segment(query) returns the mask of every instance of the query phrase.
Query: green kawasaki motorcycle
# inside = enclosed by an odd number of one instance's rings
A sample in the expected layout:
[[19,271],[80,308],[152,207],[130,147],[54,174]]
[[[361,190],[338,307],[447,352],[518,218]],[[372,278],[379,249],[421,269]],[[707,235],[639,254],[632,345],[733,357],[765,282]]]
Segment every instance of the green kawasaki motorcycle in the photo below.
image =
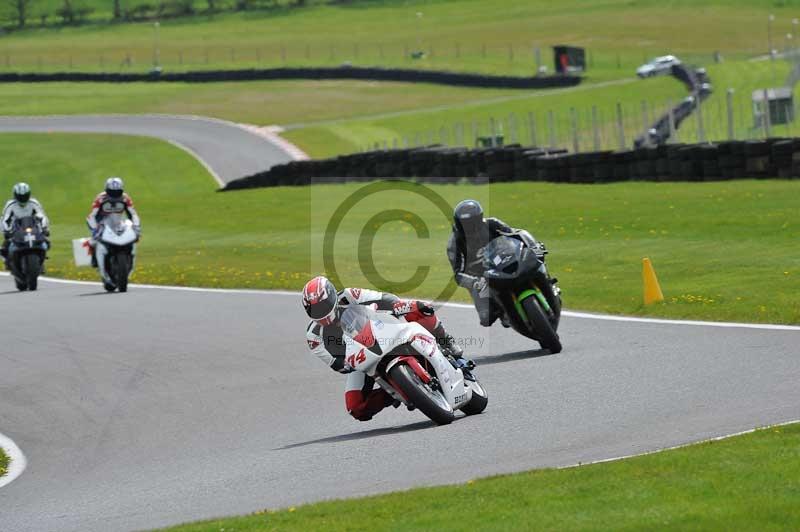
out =
[[504,312],[511,327],[519,333],[539,342],[542,347],[553,353],[561,352],[562,347],[557,330],[561,312],[561,303],[560,290],[557,285],[557,279],[550,277],[544,264],[544,256],[548,253],[542,244],[537,243],[527,231],[522,230],[510,235],[504,235],[494,238],[484,249],[484,277],[488,285],[492,290],[494,299]]

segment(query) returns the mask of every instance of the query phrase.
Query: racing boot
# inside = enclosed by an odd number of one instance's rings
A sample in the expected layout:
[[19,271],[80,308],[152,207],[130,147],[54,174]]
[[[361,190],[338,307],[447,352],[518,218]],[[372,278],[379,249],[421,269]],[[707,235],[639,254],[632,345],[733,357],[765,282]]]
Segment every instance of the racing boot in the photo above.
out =
[[470,380],[475,380],[470,371],[475,368],[475,363],[471,360],[463,358],[463,351],[450,334],[445,332],[443,325],[441,323],[432,331],[442,352],[455,368],[461,369],[465,377]]
[[442,324],[440,322],[432,332],[442,352],[447,356],[458,359],[463,357],[463,351],[452,336],[446,332]]

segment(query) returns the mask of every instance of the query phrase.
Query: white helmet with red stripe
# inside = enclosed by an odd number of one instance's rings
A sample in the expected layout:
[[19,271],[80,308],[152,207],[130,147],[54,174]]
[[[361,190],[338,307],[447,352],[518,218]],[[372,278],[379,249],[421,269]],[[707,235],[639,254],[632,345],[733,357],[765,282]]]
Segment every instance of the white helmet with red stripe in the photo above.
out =
[[302,293],[303,297],[303,305],[309,317],[320,325],[331,325],[336,319],[336,313],[338,305],[338,296],[336,288],[330,280],[323,276],[318,276],[309,281],[305,286]]

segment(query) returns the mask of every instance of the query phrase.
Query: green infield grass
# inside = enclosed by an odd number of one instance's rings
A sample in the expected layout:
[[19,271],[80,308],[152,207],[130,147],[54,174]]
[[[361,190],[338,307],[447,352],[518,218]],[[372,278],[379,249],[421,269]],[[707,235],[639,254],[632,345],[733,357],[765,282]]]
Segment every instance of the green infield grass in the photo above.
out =
[[10,461],[8,456],[7,456],[2,448],[0,448],[0,477],[4,476],[8,472],[8,468]]
[[[322,185],[217,193],[215,183],[192,157],[163,142],[137,137],[47,134],[3,135],[0,145],[0,190],[9,192],[14,181],[27,179],[53,219],[53,249],[47,265],[52,276],[95,280],[94,270],[72,266],[70,239],[87,235],[84,221],[92,199],[109,175],[123,176],[143,218],[143,234],[134,282],[201,286],[299,289],[310,276],[326,271],[322,251],[326,232],[334,238],[333,266],[344,284],[360,286],[381,275],[380,287],[431,299],[447,292],[452,274],[444,252],[450,224],[446,211],[466,196],[482,200],[488,214],[499,216],[512,225],[529,229],[550,247],[549,268],[561,280],[566,308],[615,313],[748,322],[800,323],[800,259],[796,252],[800,229],[796,214],[800,209],[800,181],[771,180],[704,183],[655,183],[633,182],[605,185],[562,185],[539,183],[476,185],[441,185],[418,188],[422,195],[404,189],[377,192],[348,212],[335,235],[327,228],[334,213],[346,199],[361,192],[364,184]],[[642,306],[641,258],[652,259],[667,301],[648,307]],[[418,236],[409,219],[382,224],[373,216],[387,209],[406,209],[419,216],[429,231]],[[421,267],[430,269],[423,284],[401,283]],[[451,297],[465,301],[468,295],[460,289]],[[433,202],[440,195],[445,213]],[[373,243],[360,237],[375,234]]]
[[745,435],[617,461],[563,469],[549,469],[471,480],[464,484],[411,490],[363,498],[330,501],[278,510],[266,509],[246,516],[206,521],[165,529],[174,532],[235,531],[376,530],[406,531],[417,530],[463,530],[466,524],[476,530],[749,530],[775,531],[797,529],[800,525],[800,424],[767,428]]
[[[152,22],[124,24],[90,24],[78,27],[57,26],[16,31],[0,38],[0,68],[8,70],[43,71],[63,70],[142,71],[152,67],[158,49],[158,61],[166,70],[294,65],[336,65],[340,64],[401,66],[529,75],[535,70],[534,49],[541,48],[542,63],[552,69],[551,45],[564,43],[588,47],[589,75],[600,80],[630,75],[644,59],[667,53],[682,54],[686,59],[708,61],[715,50],[730,58],[763,54],[767,51],[767,15],[774,12],[774,47],[783,47],[782,35],[791,31],[796,1],[744,0],[673,0],[668,2],[615,0],[600,3],[587,0],[571,0],[555,3],[544,0],[441,0],[437,1],[361,1],[340,5],[314,5],[304,9],[276,9],[162,20],[156,37]],[[34,0],[29,7],[34,22],[40,11],[51,11],[55,0]],[[111,2],[85,0],[99,14],[110,12]],[[424,59],[413,60],[409,57],[415,49],[427,52]],[[122,7],[133,8],[137,2],[129,0]]]
[[[438,142],[472,144],[471,136],[490,134],[489,120],[496,119],[496,132],[503,132],[509,140],[530,144],[529,112],[534,118],[538,144],[550,143],[549,111],[553,112],[553,134],[558,146],[572,146],[570,108],[575,109],[584,149],[591,147],[591,107],[596,106],[604,143],[616,143],[615,105],[622,101],[627,142],[642,131],[641,102],[643,98],[650,104],[649,117],[662,112],[669,101],[675,103],[687,95],[684,86],[670,77],[643,81],[628,79],[594,84],[588,83],[573,88],[539,91],[458,88],[437,85],[346,81],[305,81],[187,84],[98,84],[60,83],[0,85],[0,115],[96,114],[101,113],[157,113],[202,115],[261,125],[281,125],[287,128],[286,137],[314,157],[325,157],[358,151],[379,143],[393,144]],[[510,128],[509,117],[516,116],[516,127]]]
[[[95,113],[148,113],[193,114],[261,125],[281,125],[287,128],[284,136],[314,157],[327,157],[373,147],[435,142],[473,144],[473,136],[490,134],[490,118],[495,120],[497,133],[503,133],[507,142],[532,143],[529,119],[533,118],[537,144],[573,148],[572,108],[581,150],[594,149],[591,109],[596,107],[600,147],[605,149],[618,147],[616,104],[621,104],[627,146],[657,115],[687,96],[684,86],[669,77],[641,81],[630,78],[598,83],[589,82],[573,88],[542,91],[455,88],[434,85],[345,81],[299,81],[187,84],[108,84],[90,83],[0,84],[0,115],[90,114]],[[763,129],[754,127],[750,98],[753,90],[782,84],[789,72],[788,62],[778,60],[774,64],[768,61],[732,61],[707,67],[716,91],[703,105],[705,140],[728,138],[726,89],[733,88],[734,134],[739,139],[764,137]],[[678,139],[692,143],[699,139],[697,115],[693,115],[680,127]],[[796,136],[800,131],[795,123],[771,128],[771,136]],[[643,120],[643,101],[647,118]]]

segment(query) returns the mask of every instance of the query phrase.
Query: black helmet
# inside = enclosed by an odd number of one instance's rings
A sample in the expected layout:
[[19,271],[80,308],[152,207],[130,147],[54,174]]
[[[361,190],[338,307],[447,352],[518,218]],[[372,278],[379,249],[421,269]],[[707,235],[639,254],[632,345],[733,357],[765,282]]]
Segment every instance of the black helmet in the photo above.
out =
[[122,197],[124,189],[124,184],[122,179],[118,177],[111,177],[106,180],[105,186],[105,191],[109,197],[116,199]]
[[461,201],[455,208],[454,213],[454,222],[456,229],[468,233],[472,233],[477,232],[480,227],[482,227],[484,220],[483,216],[484,212],[482,207],[478,201],[470,199]]
[[27,183],[21,182],[14,185],[13,190],[13,196],[17,202],[24,206],[30,199],[31,195],[31,191],[30,187]]

